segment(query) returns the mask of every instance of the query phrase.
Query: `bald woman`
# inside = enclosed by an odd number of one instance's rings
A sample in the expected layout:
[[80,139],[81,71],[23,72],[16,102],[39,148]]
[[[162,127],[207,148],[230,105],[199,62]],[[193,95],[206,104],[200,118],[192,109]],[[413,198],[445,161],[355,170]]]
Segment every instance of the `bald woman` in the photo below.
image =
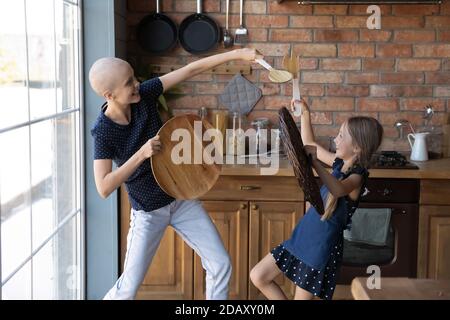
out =
[[[116,58],[101,58],[94,63],[89,72],[89,80],[93,90],[106,100],[91,131],[94,141],[94,172],[96,187],[101,197],[106,198],[124,182],[131,205],[131,219],[127,242],[127,250],[122,275],[104,297],[106,299],[134,299],[138,289],[142,282],[167,226],[171,225],[175,230],[196,252],[201,258],[203,267],[206,271],[206,299],[228,299],[228,284],[231,274],[230,260],[219,235],[209,216],[197,200],[175,200],[159,187],[152,173],[149,158],[160,151],[161,146],[157,132],[163,126],[157,110],[157,99],[164,92],[183,81],[216,66],[229,61],[238,59],[252,62],[261,56],[256,50],[244,48],[212,56],[196,61],[166,75],[139,83],[135,77],[133,69],[126,61]],[[112,170],[112,161],[117,165],[117,169]]]

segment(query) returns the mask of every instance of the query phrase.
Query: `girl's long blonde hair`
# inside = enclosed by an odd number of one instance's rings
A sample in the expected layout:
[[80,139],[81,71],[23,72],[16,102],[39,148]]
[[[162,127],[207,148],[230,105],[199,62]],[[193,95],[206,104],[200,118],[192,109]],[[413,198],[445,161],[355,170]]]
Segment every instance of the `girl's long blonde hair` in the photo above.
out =
[[[359,149],[354,165],[359,165],[364,168],[368,168],[372,155],[378,148],[380,146],[383,135],[383,128],[377,120],[371,117],[356,116],[348,119],[345,124],[352,139],[353,145]],[[331,217],[337,205],[338,199],[329,192],[326,201],[324,214],[321,219],[326,220]]]

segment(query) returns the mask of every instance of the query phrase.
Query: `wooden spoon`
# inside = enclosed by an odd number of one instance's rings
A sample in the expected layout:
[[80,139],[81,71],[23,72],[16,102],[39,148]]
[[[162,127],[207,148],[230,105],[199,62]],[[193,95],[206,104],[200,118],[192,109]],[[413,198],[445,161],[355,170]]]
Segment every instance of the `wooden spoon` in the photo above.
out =
[[[293,99],[296,100],[300,100],[301,96],[300,97],[299,82],[299,57],[293,55],[293,51],[292,49],[290,57],[286,55],[283,58],[283,67],[287,69],[293,76],[292,82],[293,94]],[[301,105],[298,103],[294,103],[294,110],[293,114],[296,116],[300,116],[301,114]]]
[[299,78],[298,74],[299,72],[299,56],[293,56],[292,52],[291,51],[290,64],[290,71],[293,75],[294,78]]
[[288,71],[291,72],[289,66],[290,68],[289,62],[290,64],[290,57],[288,55],[284,55],[283,57],[282,64],[283,68]]
[[291,50],[291,54],[290,56],[286,55],[283,56],[283,60],[282,64],[285,69],[292,74],[293,78],[298,78],[297,75],[298,75],[299,67],[299,56],[293,56],[293,52]]
[[269,71],[269,79],[273,82],[279,83],[283,83],[288,81],[292,79],[292,75],[290,72],[283,70],[279,70],[275,69],[263,59],[256,59],[256,63],[257,61],[258,63]]

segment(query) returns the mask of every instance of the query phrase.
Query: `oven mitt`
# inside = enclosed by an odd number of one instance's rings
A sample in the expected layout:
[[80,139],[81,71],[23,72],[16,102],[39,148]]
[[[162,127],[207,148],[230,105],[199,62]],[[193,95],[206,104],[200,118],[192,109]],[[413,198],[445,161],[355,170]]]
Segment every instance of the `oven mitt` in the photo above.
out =
[[236,74],[230,81],[225,88],[223,92],[219,97],[220,103],[227,107],[230,111],[234,112],[238,112],[246,116],[253,108],[262,96],[262,91],[251,82],[245,78],[240,74]]

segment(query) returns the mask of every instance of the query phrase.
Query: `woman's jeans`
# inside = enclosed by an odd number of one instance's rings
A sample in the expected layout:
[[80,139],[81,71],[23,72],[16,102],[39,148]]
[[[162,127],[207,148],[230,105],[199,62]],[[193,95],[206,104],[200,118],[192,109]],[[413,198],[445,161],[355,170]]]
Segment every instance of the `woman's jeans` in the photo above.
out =
[[231,274],[231,265],[229,256],[225,249],[215,226],[199,201],[195,200],[177,200],[166,206],[150,212],[131,210],[130,227],[127,238],[127,249],[123,273],[103,299],[134,299],[140,286],[143,281],[148,269],[168,225],[172,226],[183,239],[201,258],[203,267],[206,271],[206,300],[223,300],[228,298],[228,285]]

